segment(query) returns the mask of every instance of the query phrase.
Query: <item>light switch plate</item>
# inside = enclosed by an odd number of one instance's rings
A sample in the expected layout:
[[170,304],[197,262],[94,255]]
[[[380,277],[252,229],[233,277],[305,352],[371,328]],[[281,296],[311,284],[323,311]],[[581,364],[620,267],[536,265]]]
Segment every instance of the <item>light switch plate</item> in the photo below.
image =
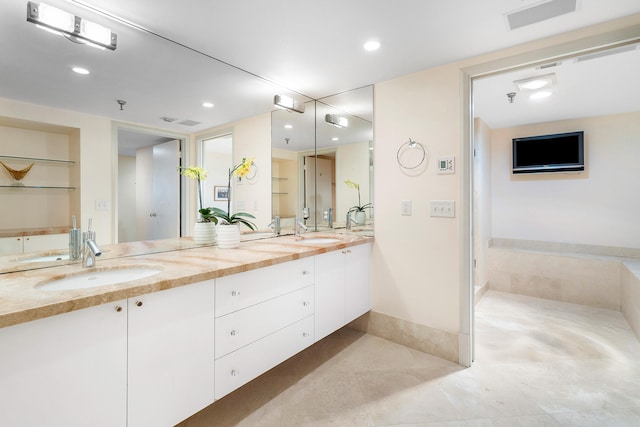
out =
[[402,200],[401,203],[401,215],[404,216],[411,216],[412,212],[411,213],[412,207],[411,200]]
[[430,201],[430,217],[444,217],[455,218],[455,201],[450,201],[443,200],[439,201]]
[[438,174],[451,174],[455,173],[455,160],[454,156],[448,156],[444,157],[438,157]]

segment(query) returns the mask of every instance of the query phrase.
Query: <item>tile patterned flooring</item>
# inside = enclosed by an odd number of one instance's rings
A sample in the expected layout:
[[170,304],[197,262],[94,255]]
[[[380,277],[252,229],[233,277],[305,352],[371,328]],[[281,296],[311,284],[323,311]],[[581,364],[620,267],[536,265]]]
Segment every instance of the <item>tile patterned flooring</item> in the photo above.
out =
[[349,328],[340,330],[181,423],[180,427],[242,426],[401,426],[405,427],[546,426],[640,426],[640,345],[620,312],[489,290],[476,305],[476,360],[470,369]]

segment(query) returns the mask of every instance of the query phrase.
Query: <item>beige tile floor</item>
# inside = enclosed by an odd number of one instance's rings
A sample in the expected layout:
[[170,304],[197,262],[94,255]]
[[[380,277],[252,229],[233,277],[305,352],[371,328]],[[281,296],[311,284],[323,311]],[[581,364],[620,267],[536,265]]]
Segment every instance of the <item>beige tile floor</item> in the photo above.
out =
[[488,291],[476,306],[476,360],[471,368],[465,368],[377,337],[346,328],[340,330],[180,424],[180,427],[229,426],[435,426],[442,427],[475,426],[640,426],[640,344],[619,312],[493,291]]

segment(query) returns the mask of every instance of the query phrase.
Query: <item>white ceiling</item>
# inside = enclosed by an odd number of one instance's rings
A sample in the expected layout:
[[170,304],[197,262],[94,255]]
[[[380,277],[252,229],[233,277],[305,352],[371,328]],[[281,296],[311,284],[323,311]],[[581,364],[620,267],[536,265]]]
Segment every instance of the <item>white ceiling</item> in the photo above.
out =
[[[578,11],[514,30],[508,30],[504,14],[541,2],[537,0],[349,0],[300,1],[296,0],[255,0],[235,1],[190,0],[172,1],[144,0],[49,0],[48,3],[109,27],[118,34],[118,48],[114,51],[101,51],[73,43],[40,30],[26,20],[26,0],[3,0],[0,9],[0,96],[65,109],[80,111],[176,132],[191,133],[270,111],[274,93],[295,95],[300,99],[319,98],[411,73],[416,71],[640,12],[640,2],[636,0],[578,0]],[[511,75],[496,83],[496,89],[485,89],[498,100],[489,110],[500,110],[495,119],[486,119],[499,127],[502,119],[524,104],[518,95],[514,104],[505,105]],[[577,64],[563,64],[558,70],[558,89],[576,78],[560,76]],[[381,41],[382,48],[374,53],[362,50],[363,42],[372,38]],[[584,77],[599,86],[610,76],[609,71],[598,71],[598,77]],[[89,76],[79,76],[69,70],[76,64],[92,70]],[[95,12],[97,8],[121,19],[117,21]],[[216,105],[211,110],[201,107],[202,101],[211,101]],[[589,104],[588,98],[580,98],[578,105],[584,110]],[[118,98],[127,102],[122,111],[117,103]],[[122,24],[124,19],[146,30]],[[194,125],[179,124],[186,120],[198,122]],[[176,118],[174,122],[166,122],[162,117]],[[637,61],[630,69],[638,70]]]

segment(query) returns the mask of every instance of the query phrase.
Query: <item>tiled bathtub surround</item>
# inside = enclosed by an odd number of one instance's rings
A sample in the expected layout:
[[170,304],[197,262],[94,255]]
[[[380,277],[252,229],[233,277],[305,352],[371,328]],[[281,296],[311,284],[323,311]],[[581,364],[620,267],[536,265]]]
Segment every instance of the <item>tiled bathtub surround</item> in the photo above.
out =
[[489,289],[615,310],[622,311],[636,335],[640,338],[640,249],[622,248],[502,239],[493,239],[488,250],[488,273]]

